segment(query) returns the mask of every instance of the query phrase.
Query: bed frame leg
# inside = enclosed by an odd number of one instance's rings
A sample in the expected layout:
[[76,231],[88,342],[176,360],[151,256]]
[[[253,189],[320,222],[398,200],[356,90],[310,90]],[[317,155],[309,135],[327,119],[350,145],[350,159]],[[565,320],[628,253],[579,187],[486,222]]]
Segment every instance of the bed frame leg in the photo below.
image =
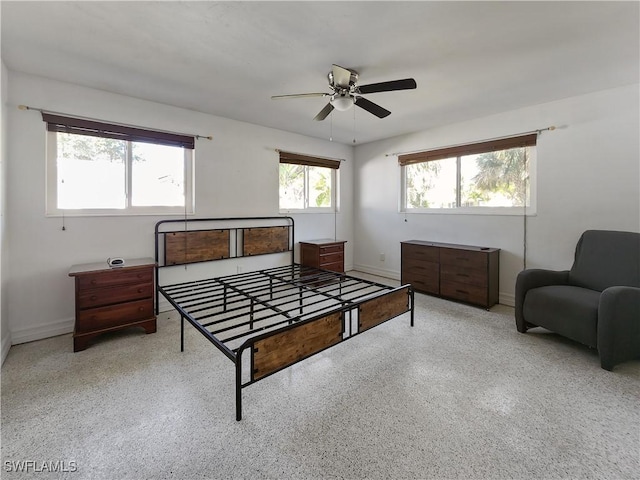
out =
[[236,420],[239,421],[242,419],[242,389],[241,360],[241,356],[242,350],[239,350],[237,354],[236,361],[236,384],[235,388],[236,392]]
[[414,324],[414,292],[412,288],[410,288],[409,291],[410,300],[411,304],[410,309],[411,307],[410,314],[410,324],[413,328]]
[[181,339],[180,337],[181,345],[181,352],[184,352],[184,317],[185,316],[181,315]]

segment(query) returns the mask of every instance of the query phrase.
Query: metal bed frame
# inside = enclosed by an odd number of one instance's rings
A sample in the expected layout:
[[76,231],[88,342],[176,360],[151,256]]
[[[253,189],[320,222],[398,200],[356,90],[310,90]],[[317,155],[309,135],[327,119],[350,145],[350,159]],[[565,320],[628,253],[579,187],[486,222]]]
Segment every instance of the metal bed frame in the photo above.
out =
[[[159,221],[155,229],[156,293],[156,312],[161,294],[181,315],[181,351],[184,351],[184,326],[186,320],[233,362],[235,366],[236,421],[242,419],[242,389],[281,370],[402,314],[410,312],[410,325],[414,325],[414,295],[410,285],[393,287],[339,273],[299,265],[294,262],[294,220],[290,217],[247,217],[243,218],[217,218]],[[287,264],[253,271],[164,285],[160,281],[160,268],[251,256],[272,254],[291,255]],[[208,225],[227,225],[223,228],[199,228]]]

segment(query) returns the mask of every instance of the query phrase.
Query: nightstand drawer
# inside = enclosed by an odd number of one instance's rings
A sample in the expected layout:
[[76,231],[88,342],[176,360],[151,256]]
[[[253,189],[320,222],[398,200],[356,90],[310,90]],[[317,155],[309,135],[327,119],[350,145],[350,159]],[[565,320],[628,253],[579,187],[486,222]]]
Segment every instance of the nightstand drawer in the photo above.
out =
[[80,292],[78,296],[78,306],[82,309],[90,308],[148,298],[153,296],[154,288],[153,283],[139,284],[135,284],[94,289],[88,289]]
[[331,263],[336,263],[343,262],[344,257],[342,252],[336,252],[338,253],[322,254],[321,253],[319,260],[320,264],[320,268],[324,268],[324,265]]
[[154,316],[153,311],[154,304],[152,298],[143,300],[105,307],[101,307],[80,311],[76,320],[76,333],[91,332],[98,330],[114,327],[121,326],[127,323],[150,318]]
[[319,247],[319,254],[322,255],[333,253],[342,253],[344,249],[342,243],[338,244],[336,244],[324,246]]
[[151,268],[137,269],[122,267],[124,268],[115,268],[107,271],[88,274],[83,275],[78,277],[78,286],[81,290],[89,288],[101,287],[126,284],[129,283],[149,283],[153,282],[153,271]]

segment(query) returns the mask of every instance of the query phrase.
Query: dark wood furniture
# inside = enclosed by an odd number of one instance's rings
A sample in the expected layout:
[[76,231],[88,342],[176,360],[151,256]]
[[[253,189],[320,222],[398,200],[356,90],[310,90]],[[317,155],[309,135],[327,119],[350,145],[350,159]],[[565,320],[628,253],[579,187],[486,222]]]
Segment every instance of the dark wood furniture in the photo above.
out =
[[125,260],[125,265],[121,267],[109,267],[106,262],[77,265],[71,267],[68,275],[75,278],[75,325],[73,337],[74,343],[74,352],[85,350],[92,339],[106,332],[137,326],[143,327],[148,334],[156,331],[156,318],[154,314],[154,275],[155,261],[150,258]]
[[500,249],[415,240],[401,242],[401,284],[410,283],[416,291],[489,308],[498,303],[499,289],[499,261]]
[[[155,231],[156,272],[157,291],[179,312],[181,319],[181,350],[184,350],[184,326],[187,321],[234,363],[235,375],[236,419],[242,419],[242,389],[294,364],[400,315],[409,313],[411,327],[414,322],[413,289],[408,285],[393,287],[331,271],[294,263],[294,220],[290,217],[255,217],[251,218],[192,219],[168,220],[157,222]],[[177,283],[171,269],[180,264],[210,262],[212,277]],[[272,259],[255,259],[256,270],[227,275],[217,275],[231,259],[242,259],[245,265],[248,256],[273,255]],[[221,231],[228,231],[223,240],[212,239],[228,256],[217,260],[200,241],[207,231]],[[177,234],[183,237],[179,245],[168,240]],[[280,266],[265,268],[266,262]],[[341,247],[345,243],[331,241]]]
[[346,241],[327,239],[321,239],[319,240],[311,240],[300,242],[300,256],[302,265],[328,270],[340,273],[344,273],[344,245]]

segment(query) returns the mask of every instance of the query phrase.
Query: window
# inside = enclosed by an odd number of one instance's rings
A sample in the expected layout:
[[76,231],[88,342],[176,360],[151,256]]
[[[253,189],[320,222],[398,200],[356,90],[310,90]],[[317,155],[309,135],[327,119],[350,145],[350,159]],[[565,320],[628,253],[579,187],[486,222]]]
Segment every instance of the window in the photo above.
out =
[[535,154],[536,134],[528,135],[404,155],[398,156],[402,172],[402,211],[434,211],[446,209],[465,212],[496,211],[508,212],[509,208],[517,208],[520,214],[523,207],[532,208],[532,201],[533,166],[535,162]]
[[334,211],[336,207],[336,173],[340,165],[340,161],[297,154],[280,151],[279,178],[279,206],[282,211],[302,210],[311,211]]
[[43,113],[43,118],[47,125],[47,214],[73,214],[85,215],[100,214],[161,214],[193,212],[193,161],[194,141],[192,137],[65,117]]

